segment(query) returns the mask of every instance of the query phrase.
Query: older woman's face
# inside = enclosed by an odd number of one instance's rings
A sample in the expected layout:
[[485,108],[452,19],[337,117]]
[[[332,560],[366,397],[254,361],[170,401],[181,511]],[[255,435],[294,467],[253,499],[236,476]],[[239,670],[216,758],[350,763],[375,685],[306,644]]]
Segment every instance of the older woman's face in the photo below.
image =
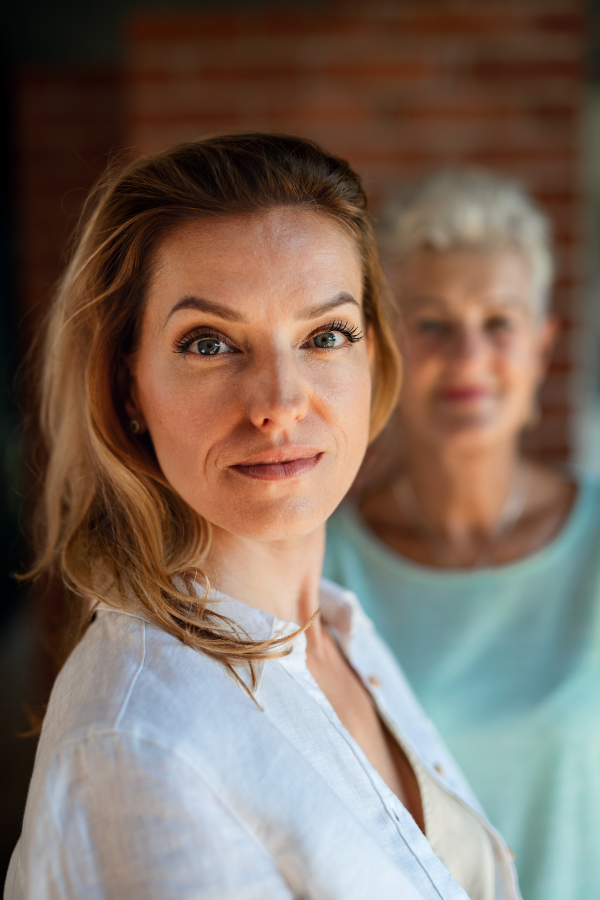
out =
[[405,261],[399,274],[398,287],[403,317],[402,347],[405,365],[401,404],[401,413],[409,434],[422,441],[461,444],[467,449],[514,437],[530,417],[536,390],[542,377],[554,334],[554,326],[536,316],[531,274],[527,261],[516,252],[453,251],[443,252],[424,250],[414,254]]
[[362,270],[355,244],[332,219],[310,211],[282,208],[264,214],[192,222],[167,238],[157,252],[138,347],[130,362],[131,386],[127,412],[149,431],[161,469],[170,483],[195,510],[220,529],[249,538],[278,539],[305,533],[324,522],[346,493],[362,460],[368,440],[371,385],[368,347],[362,313]]

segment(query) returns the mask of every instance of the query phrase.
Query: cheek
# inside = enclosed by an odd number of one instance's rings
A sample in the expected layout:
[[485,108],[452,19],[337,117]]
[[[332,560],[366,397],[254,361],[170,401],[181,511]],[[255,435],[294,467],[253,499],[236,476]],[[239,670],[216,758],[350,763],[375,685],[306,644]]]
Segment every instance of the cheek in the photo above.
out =
[[331,428],[344,434],[348,447],[360,447],[368,435],[370,424],[370,411],[372,382],[367,354],[359,363],[349,366],[325,366],[313,383],[312,389],[314,410]]
[[535,350],[530,341],[523,339],[517,339],[509,342],[495,354],[496,370],[505,383],[516,392],[529,392],[532,386],[536,384],[538,376],[538,368]]
[[198,373],[186,371],[183,366],[179,366],[146,366],[138,381],[140,401],[160,466],[168,480],[178,487],[181,477],[192,473],[196,475],[204,468],[203,460],[222,432],[228,420],[228,409],[231,404],[232,392],[224,389],[221,380],[213,378],[199,378]]
[[403,380],[402,391],[403,395],[427,392],[435,386],[444,368],[444,363],[442,355],[430,347],[421,346],[418,342],[405,342],[401,347],[403,363]]

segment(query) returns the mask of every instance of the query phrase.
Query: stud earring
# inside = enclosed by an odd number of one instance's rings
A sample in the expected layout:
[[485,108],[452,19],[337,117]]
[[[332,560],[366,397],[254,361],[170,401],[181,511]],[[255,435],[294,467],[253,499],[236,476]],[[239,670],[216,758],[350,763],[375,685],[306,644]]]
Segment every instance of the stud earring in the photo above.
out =
[[140,431],[140,426],[139,422],[135,419],[131,419],[129,425],[130,432],[135,435],[139,433]]

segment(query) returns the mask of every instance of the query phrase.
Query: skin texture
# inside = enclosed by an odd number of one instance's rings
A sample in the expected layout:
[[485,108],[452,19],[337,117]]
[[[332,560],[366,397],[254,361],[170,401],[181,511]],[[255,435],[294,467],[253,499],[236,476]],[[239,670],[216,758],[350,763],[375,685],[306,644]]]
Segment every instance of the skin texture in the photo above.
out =
[[[400,412],[407,446],[404,481],[410,480],[412,493],[399,477],[396,492],[406,499],[401,505],[387,485],[362,504],[362,514],[376,534],[396,551],[425,564],[469,566],[475,563],[485,548],[515,478],[527,484],[527,502],[518,524],[491,553],[491,562],[510,561],[542,547],[561,527],[572,503],[575,488],[551,470],[524,460],[518,452],[518,436],[535,409],[535,396],[543,379],[558,327],[553,319],[541,317],[528,263],[519,253],[509,250],[488,251],[468,250],[441,252],[422,250],[405,260],[398,274],[397,285],[403,316],[401,343],[405,367]],[[448,549],[447,558],[441,563],[423,529],[423,516]]]
[[[318,608],[318,586],[323,560],[326,520],[348,491],[363,458],[368,440],[371,385],[370,369],[371,345],[362,316],[362,269],[356,246],[332,219],[308,210],[281,208],[262,214],[192,222],[169,236],[157,250],[136,353],[129,361],[130,389],[125,410],[150,434],[162,472],[182,497],[214,527],[210,555],[202,565],[212,583],[225,593],[287,621],[306,622]],[[416,776],[385,730],[363,686],[338,649],[320,618],[307,631],[307,665],[342,721],[388,784],[423,825]],[[331,349],[316,346],[320,332],[333,336]],[[197,352],[217,347],[219,352],[207,356]]]
[[[370,394],[368,352],[365,340],[324,351],[306,343],[314,330],[337,319],[362,333],[360,264],[350,240],[324,217],[283,210],[268,216],[193,223],[169,238],[158,251],[136,362],[132,393],[150,433],[163,473],[190,505],[217,528],[240,537],[263,541],[298,536],[320,527],[349,487],[366,449]],[[236,465],[286,456],[313,458],[320,454],[320,460],[300,478],[268,480],[247,477]],[[174,352],[175,343],[202,325],[231,341],[231,351],[211,356]],[[245,319],[237,323],[194,308],[171,311],[182,298],[193,296],[226,307],[225,313]],[[313,316],[310,311],[337,301],[345,292],[349,301]]]

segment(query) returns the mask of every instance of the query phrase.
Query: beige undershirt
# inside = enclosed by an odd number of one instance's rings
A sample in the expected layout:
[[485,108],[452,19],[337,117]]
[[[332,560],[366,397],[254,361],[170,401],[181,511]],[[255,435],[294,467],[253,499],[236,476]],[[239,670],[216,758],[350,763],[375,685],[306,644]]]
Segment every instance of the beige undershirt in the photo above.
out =
[[[497,889],[498,881],[493,848],[490,836],[480,819],[459,800],[439,785],[407,745],[390,728],[390,733],[402,749],[411,764],[419,785],[426,837],[434,853],[462,888],[471,900],[502,900],[503,893]],[[340,647],[334,630],[334,639]]]
[[477,816],[463,805],[459,800],[442,788],[408,748],[404,748],[417,778],[420,788],[426,836],[435,854],[465,891],[471,900],[496,900],[496,869],[493,849],[490,836]]

